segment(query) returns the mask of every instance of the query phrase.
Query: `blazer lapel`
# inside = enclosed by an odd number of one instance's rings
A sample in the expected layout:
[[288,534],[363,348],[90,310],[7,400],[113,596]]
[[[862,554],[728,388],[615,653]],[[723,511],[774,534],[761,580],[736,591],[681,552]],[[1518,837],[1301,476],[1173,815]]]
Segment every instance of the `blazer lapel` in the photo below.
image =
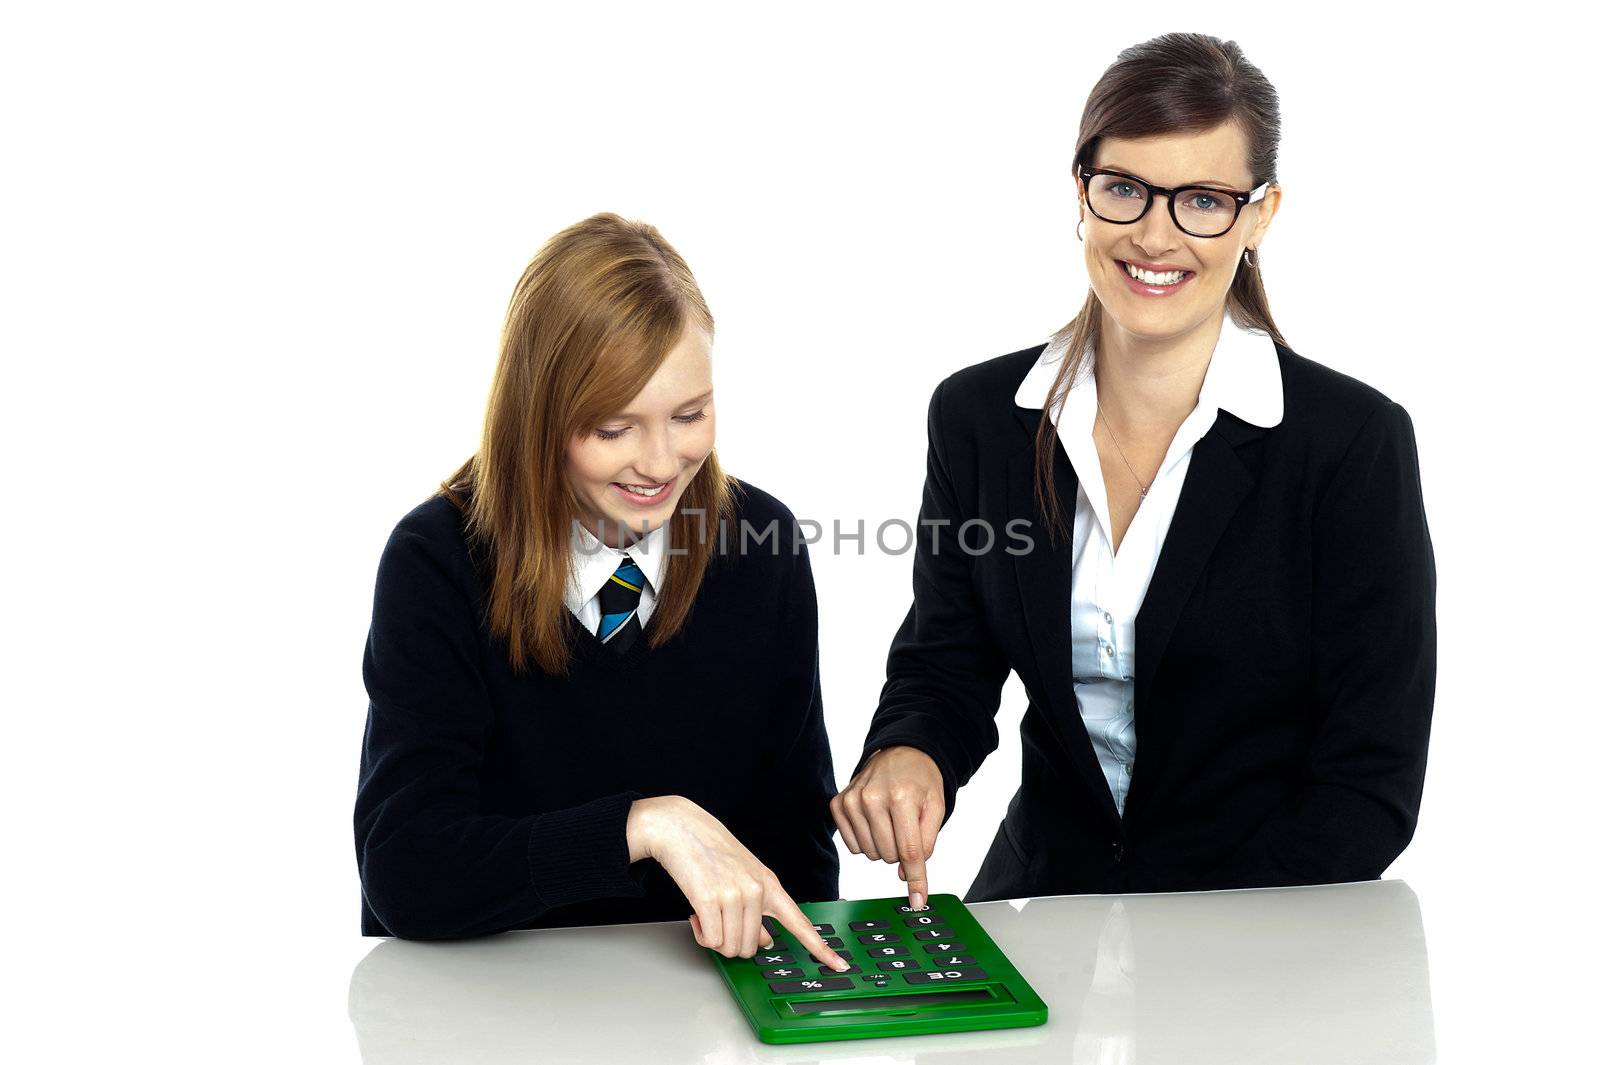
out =
[[[1099,797],[1104,814],[1115,822],[1119,815],[1078,709],[1071,666],[1071,633],[1072,519],[1078,486],[1076,473],[1064,452],[1058,451],[1053,466],[1054,490],[1065,520],[1067,535],[1053,546],[1034,494],[1036,448],[1031,444],[1011,456],[1008,465],[1008,516],[1027,518],[1033,546],[1030,551],[1012,556],[1025,622],[1046,707],[1044,716],[1090,790]],[[1042,412],[1018,407],[1017,418],[1031,438]]]
[[1263,430],[1220,410],[1213,426],[1195,445],[1174,514],[1160,550],[1157,564],[1135,622],[1135,724],[1138,747],[1124,815],[1125,820],[1149,801],[1149,792],[1161,778],[1159,767],[1166,748],[1162,717],[1167,709],[1150,703],[1149,696],[1179,617],[1216,545],[1239,506],[1256,482],[1256,476],[1235,449],[1262,434]]

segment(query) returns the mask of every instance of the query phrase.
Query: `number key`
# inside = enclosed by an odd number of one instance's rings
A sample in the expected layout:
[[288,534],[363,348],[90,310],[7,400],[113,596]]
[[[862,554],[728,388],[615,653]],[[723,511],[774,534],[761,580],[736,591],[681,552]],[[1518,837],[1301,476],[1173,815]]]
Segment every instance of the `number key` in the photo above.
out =
[[942,926],[946,924],[945,919],[937,915],[926,914],[904,918],[904,924],[909,927],[917,927]]
[[884,971],[900,971],[921,969],[920,961],[908,958],[895,958],[877,963],[877,969]]

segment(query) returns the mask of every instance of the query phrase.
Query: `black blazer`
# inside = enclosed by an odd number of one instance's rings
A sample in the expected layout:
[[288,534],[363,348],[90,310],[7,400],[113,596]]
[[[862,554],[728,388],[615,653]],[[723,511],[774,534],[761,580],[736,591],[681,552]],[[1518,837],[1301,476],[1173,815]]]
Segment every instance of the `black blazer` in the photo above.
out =
[[[1070,657],[1071,542],[1051,543],[1034,499],[1035,432],[1043,411],[1016,407],[1013,397],[1043,345],[967,367],[940,383],[930,402],[928,462],[913,572],[914,601],[889,650],[888,674],[861,758],[884,746],[909,745],[929,753],[945,777],[947,817],[956,795],[999,741],[994,718],[1009,671],[1019,673],[1030,701],[1022,723],[1022,779],[966,900],[1061,894],[1186,890],[1376,879],[1409,842],[1418,815],[1435,684],[1435,568],[1422,502],[1413,427],[1405,410],[1366,384],[1277,346],[1284,391],[1284,418],[1266,430],[1223,411],[1197,444],[1135,628],[1136,761],[1120,819],[1076,706]],[[1070,531],[1078,480],[1063,450],[1057,450],[1054,487]],[[976,518],[995,530],[992,550],[976,525],[962,543],[952,534]]]

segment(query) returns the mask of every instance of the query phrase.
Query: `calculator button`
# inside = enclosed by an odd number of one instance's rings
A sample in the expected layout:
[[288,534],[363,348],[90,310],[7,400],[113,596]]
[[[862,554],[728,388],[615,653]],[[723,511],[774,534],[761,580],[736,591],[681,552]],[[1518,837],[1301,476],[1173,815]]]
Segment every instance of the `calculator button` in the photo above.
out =
[[853,988],[855,984],[847,977],[819,978],[773,982],[768,985],[774,993],[784,994],[806,992],[840,990]]
[[866,945],[897,943],[901,942],[901,937],[898,933],[890,932],[874,932],[856,936],[859,942]]
[[829,948],[837,948],[842,947],[844,942],[841,937],[833,936],[826,936],[823,941]]
[[[854,960],[851,952],[839,950],[834,952],[840,957],[848,961]],[[807,956],[809,956],[813,962],[821,963],[821,959],[813,954]]]
[[849,926],[852,931],[859,932],[886,931],[892,928],[891,922],[879,920],[850,921]]
[[902,914],[930,913],[934,912],[930,906],[925,905],[921,907],[912,907],[908,905],[900,905],[895,907],[895,912]]
[[805,976],[804,970],[797,966],[781,966],[774,968],[763,969],[761,973],[763,979],[773,980],[797,978]]
[[952,930],[948,929],[929,929],[925,930],[914,932],[914,938],[918,940],[925,941],[954,938],[956,933]]
[[877,962],[877,968],[882,971],[890,972],[921,969],[921,965],[917,960],[909,958],[896,958]]
[[755,963],[762,966],[781,965],[794,965],[796,960],[791,953],[762,953],[754,956]]
[[958,954],[940,955],[937,961],[939,965],[952,968],[967,966],[973,966],[978,964],[976,957],[971,955]]
[[912,953],[909,947],[899,946],[886,946],[873,948],[867,951],[868,956],[876,958],[906,956]]
[[905,978],[908,983],[920,984],[960,982],[968,982],[987,979],[987,973],[982,968],[971,967],[963,969],[932,970],[924,972],[905,973]]
[[937,915],[925,914],[908,917],[904,919],[904,924],[909,927],[919,928],[933,926],[942,926],[946,924],[945,919]]
[[823,924],[813,924],[812,927],[817,934],[825,936],[830,936],[834,934],[835,930],[833,925],[825,923]]
[[932,942],[924,944],[924,948],[927,953],[933,954],[959,953],[966,950],[966,944],[959,941],[943,941],[939,942]]

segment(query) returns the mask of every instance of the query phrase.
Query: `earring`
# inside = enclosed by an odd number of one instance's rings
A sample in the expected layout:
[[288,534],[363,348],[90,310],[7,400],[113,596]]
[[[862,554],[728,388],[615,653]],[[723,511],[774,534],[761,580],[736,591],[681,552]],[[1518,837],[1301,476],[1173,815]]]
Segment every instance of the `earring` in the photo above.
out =
[[1244,255],[1244,262],[1247,267],[1255,268],[1255,263],[1251,260],[1250,252],[1254,249],[1246,248]]
[[1077,228],[1077,238],[1081,241],[1083,240],[1082,231],[1083,220],[1084,219],[1080,218]]

